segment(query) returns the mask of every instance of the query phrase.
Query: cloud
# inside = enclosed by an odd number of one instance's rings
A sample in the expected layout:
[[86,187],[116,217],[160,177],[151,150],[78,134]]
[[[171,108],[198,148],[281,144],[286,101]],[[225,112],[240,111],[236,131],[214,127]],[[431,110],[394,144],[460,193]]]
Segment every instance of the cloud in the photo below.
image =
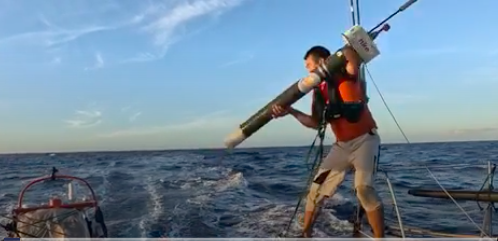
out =
[[459,135],[457,136],[464,135],[469,135],[469,134],[473,135],[490,134],[494,134],[498,133],[498,128],[492,127],[485,127],[481,128],[477,128],[459,129],[451,130],[449,134],[454,135]]
[[131,128],[119,130],[107,133],[100,134],[96,137],[103,138],[114,138],[131,137],[153,135],[162,134],[170,132],[177,132],[197,130],[206,130],[206,128],[214,129],[215,128],[225,128],[238,122],[233,117],[226,115],[227,111],[217,111],[207,115],[199,117],[189,121],[181,123],[170,124],[154,126],[143,127],[137,128]]
[[494,62],[489,63],[485,63],[478,67],[465,70],[461,75],[460,83],[464,85],[472,85],[473,87],[484,84],[494,84],[498,83],[497,73],[498,65]]
[[101,111],[93,110],[76,110],[73,117],[71,119],[65,120],[63,121],[71,128],[86,128],[93,127],[97,126],[102,123],[102,113]]
[[[397,105],[413,103],[429,100],[429,97],[422,95],[413,94],[405,93],[392,93],[386,92],[388,93],[382,93],[385,99],[388,104],[397,104]],[[374,95],[370,94],[369,97],[372,98],[380,98],[377,93]]]
[[94,70],[99,69],[104,67],[104,60],[101,54],[102,53],[96,52],[98,53],[95,53],[95,61],[94,66],[85,68],[85,70]]
[[[202,31],[206,24],[202,23],[202,27],[187,30],[186,26],[196,20],[210,16],[217,16],[241,4],[244,0],[195,0],[189,1],[174,0],[170,1],[139,1],[133,2],[113,1],[102,3],[96,1],[72,3],[70,10],[68,4],[62,3],[42,4],[34,9],[20,4],[19,8],[20,12],[15,14],[36,18],[17,23],[16,28],[21,31],[0,39],[0,47],[5,45],[7,49],[11,49],[12,45],[22,45],[40,48],[44,54],[62,56],[66,61],[79,54],[85,55],[84,51],[89,48],[83,44],[70,44],[91,35],[95,37],[105,32],[115,31],[111,33],[119,38],[132,39],[134,48],[129,48],[116,54],[116,64],[153,61],[163,58],[170,46],[179,41]],[[101,49],[105,46],[98,46],[101,42],[97,40],[91,43],[96,47]],[[106,65],[111,65],[115,62],[108,59]],[[32,58],[33,52],[28,55]],[[30,25],[22,25],[29,22]],[[115,48],[107,48],[111,51]],[[54,54],[55,49],[58,53]],[[121,46],[112,46],[118,48]],[[94,6],[98,3],[98,7]]]
[[139,116],[143,115],[142,114],[142,112],[137,112],[133,114],[129,117],[129,122],[133,122],[137,120]]
[[61,57],[54,57],[50,62],[50,64],[55,65],[61,64],[62,62],[62,61]]
[[102,68],[104,65],[104,61],[100,53],[96,53],[95,58],[96,59],[95,68]]
[[23,44],[39,46],[46,47],[54,47],[68,43],[76,40],[83,37],[95,33],[115,29],[119,26],[100,26],[96,25],[94,26],[90,26],[80,27],[72,29],[63,29],[54,25],[45,20],[44,19],[45,25],[50,28],[47,30],[35,31],[22,33],[14,35],[1,39],[0,40],[0,45],[5,44]]
[[125,59],[119,62],[123,63],[144,62],[147,62],[157,60],[163,57],[165,53],[155,54],[148,52],[142,52],[144,53],[140,53],[133,57]]
[[[82,54],[85,55],[84,50],[89,48],[84,45],[71,45],[71,43],[80,40],[85,37],[96,34],[120,29],[131,26],[135,24],[134,20],[127,17],[112,17],[109,21],[109,14],[105,15],[97,8],[92,12],[99,13],[99,16],[87,17],[83,22],[70,14],[78,12],[71,11],[67,14],[61,13],[66,5],[62,3],[58,4],[54,4],[53,8],[59,11],[53,11],[52,18],[65,25],[64,27],[57,24],[51,21],[43,14],[37,17],[36,10],[33,12],[25,9],[22,13],[23,16],[33,16],[37,19],[28,19],[35,23],[36,29],[31,26],[24,26],[20,23],[15,26],[21,31],[0,39],[0,46],[6,49],[32,47],[36,50],[40,50],[42,54],[49,54],[53,60],[50,64],[58,64],[62,58],[71,59],[76,55]],[[85,70],[102,68],[104,63],[100,52],[95,55],[96,61],[95,66],[87,68]],[[39,54],[30,50],[28,55],[31,60],[35,54]],[[42,5],[38,11],[41,11],[49,5]],[[93,7],[86,6],[89,13]],[[24,51],[20,51],[19,55],[26,55]],[[93,42],[99,44],[98,40]],[[105,18],[107,21],[100,21]],[[108,6],[105,11],[109,10]],[[30,29],[27,31],[22,29]],[[69,54],[71,56],[64,56]]]
[[254,58],[254,54],[245,52],[247,53],[240,54],[240,55],[238,58],[228,62],[224,63],[221,66],[220,64],[220,68],[224,68],[239,64],[247,62]]
[[162,47],[166,47],[174,41],[173,34],[177,29],[177,28],[190,21],[205,15],[222,12],[236,6],[242,2],[239,0],[201,0],[193,2],[185,2],[175,7],[165,14],[161,14],[157,19],[145,27],[145,30],[153,34],[155,44]]
[[[166,3],[158,4],[154,4],[150,6],[141,13],[137,15],[133,18],[135,22],[145,23],[141,29],[152,36],[152,44],[160,50],[156,53],[148,52],[143,52],[134,57],[125,60],[122,62],[139,62],[150,61],[162,58],[170,46],[177,42],[185,36],[185,29],[182,29],[186,24],[202,17],[212,15],[219,15],[226,11],[231,9],[241,4],[244,0],[198,0],[196,1],[179,1],[180,3],[172,7],[165,6]],[[183,33],[179,30],[184,30]]]
[[130,105],[128,106],[122,107],[121,110],[122,112],[126,112],[132,108],[132,105]]
[[[131,105],[123,107],[120,109],[122,113],[127,114],[128,114],[128,120],[131,124],[131,122],[135,122],[142,114],[142,112],[138,110],[134,110],[133,105]],[[129,114],[130,113],[132,114]]]

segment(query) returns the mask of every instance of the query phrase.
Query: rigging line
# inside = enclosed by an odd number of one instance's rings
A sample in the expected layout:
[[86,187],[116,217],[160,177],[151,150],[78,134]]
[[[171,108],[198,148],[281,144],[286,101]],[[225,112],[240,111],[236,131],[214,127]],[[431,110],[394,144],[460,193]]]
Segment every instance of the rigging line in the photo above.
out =
[[[431,176],[437,183],[442,189],[445,193],[457,206],[466,216],[478,229],[481,233],[486,234],[486,232],[476,223],[474,221],[470,216],[457,202],[451,195],[442,185],[432,172],[427,168],[428,171]],[[489,237],[491,236],[487,235],[485,235]]]
[[314,160],[311,164],[311,167],[307,166],[310,173],[307,179],[305,188],[303,190],[300,195],[297,203],[295,207],[292,215],[283,232],[282,232],[280,236],[286,237],[290,230],[292,224],[297,215],[298,212],[305,195],[309,188],[312,182],[314,177],[316,174],[316,170],[317,164],[321,163],[323,155],[323,143],[326,126],[326,124],[321,123],[318,129],[314,140],[311,145],[307,154],[306,160],[306,164],[310,164],[311,155],[315,147],[316,140],[319,140],[318,150],[316,151]]
[[[425,168],[431,176],[445,193],[472,223],[481,233],[485,233],[481,227],[476,223],[474,221],[466,211],[458,203],[451,195],[446,189],[439,181],[429,168],[425,164],[424,166]],[[401,127],[398,122],[393,113],[389,107],[382,94],[371,74],[366,64],[364,65],[366,70],[369,77],[385,106],[388,111],[396,124],[400,132],[401,132],[408,144],[412,144],[411,143]]]
[[322,115],[322,119],[319,124],[315,138],[311,145],[306,158],[306,162],[309,166],[309,159],[310,161],[312,151],[314,150],[316,141],[319,140],[319,144],[318,149],[315,154],[315,158],[311,166],[309,169],[310,173],[307,180],[306,185],[300,196],[297,204],[295,207],[294,212],[285,229],[280,236],[286,237],[294,220],[295,219],[300,206],[306,192],[308,192],[310,187],[317,172],[317,168],[323,160],[323,156],[324,152],[323,151],[324,147],[323,143],[324,141],[327,123],[323,117],[326,113],[326,109],[324,109]]
[[378,87],[371,74],[366,64],[364,64],[364,69],[366,70],[369,77],[379,95],[384,105],[391,116],[393,120],[397,126],[399,130],[408,144],[411,144],[407,136],[401,127],[399,123],[385,100],[383,95]]

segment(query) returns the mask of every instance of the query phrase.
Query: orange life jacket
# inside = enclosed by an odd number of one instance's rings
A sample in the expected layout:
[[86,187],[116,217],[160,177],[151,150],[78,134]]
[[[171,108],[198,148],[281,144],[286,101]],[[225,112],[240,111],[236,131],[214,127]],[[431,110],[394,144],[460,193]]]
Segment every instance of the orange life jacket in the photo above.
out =
[[344,70],[342,72],[328,79],[320,84],[315,90],[313,94],[313,115],[319,118],[320,121],[325,121],[331,124],[332,129],[338,141],[346,141],[357,137],[368,132],[377,127],[375,122],[367,106],[368,98],[366,94],[365,84],[363,79],[358,79],[357,76],[350,76]]

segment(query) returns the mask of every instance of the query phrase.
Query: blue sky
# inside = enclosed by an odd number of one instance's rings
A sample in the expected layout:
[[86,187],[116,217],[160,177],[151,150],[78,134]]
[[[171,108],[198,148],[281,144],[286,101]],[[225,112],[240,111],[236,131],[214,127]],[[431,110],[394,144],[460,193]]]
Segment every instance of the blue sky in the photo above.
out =
[[[108,150],[221,147],[225,136],[290,84],[306,74],[302,59],[304,52],[313,45],[320,44],[334,50],[342,46],[340,33],[351,26],[348,0],[265,0],[142,0],[87,0],[55,1],[1,0],[0,5],[0,152]],[[412,141],[429,141],[493,139],[498,137],[498,114],[496,110],[498,80],[496,73],[498,49],[495,45],[498,1],[488,0],[468,1],[420,0],[411,8],[391,21],[391,30],[376,41],[382,54],[369,64],[369,69],[400,124]],[[297,145],[310,143],[314,131],[302,127],[290,117],[273,121],[248,140],[243,146]],[[371,105],[384,142],[400,142],[402,137],[370,82]],[[368,29],[403,4],[401,0],[361,1],[362,24]],[[310,99],[306,97],[294,106],[309,112]]]

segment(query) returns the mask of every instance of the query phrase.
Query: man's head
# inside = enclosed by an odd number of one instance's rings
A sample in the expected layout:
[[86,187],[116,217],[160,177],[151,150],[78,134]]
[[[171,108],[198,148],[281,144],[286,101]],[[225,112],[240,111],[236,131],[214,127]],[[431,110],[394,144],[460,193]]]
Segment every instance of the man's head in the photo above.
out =
[[307,51],[304,57],[305,64],[305,68],[311,73],[330,56],[330,51],[326,48],[322,46],[314,46]]

